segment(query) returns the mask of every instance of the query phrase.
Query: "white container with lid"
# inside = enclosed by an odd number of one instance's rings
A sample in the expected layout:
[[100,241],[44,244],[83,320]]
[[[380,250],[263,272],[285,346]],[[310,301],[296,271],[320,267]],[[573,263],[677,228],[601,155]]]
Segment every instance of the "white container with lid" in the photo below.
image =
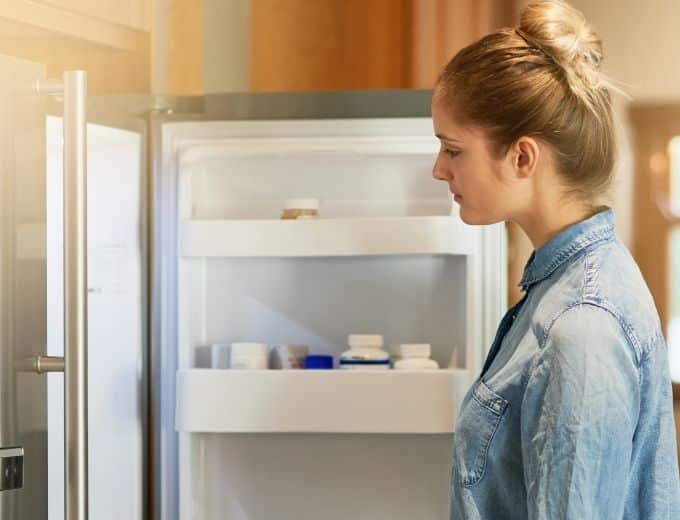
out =
[[381,335],[351,334],[348,339],[350,349],[344,352],[340,358],[340,368],[352,370],[384,370],[390,368],[390,357],[387,351],[382,350],[383,344],[383,338]]
[[431,352],[431,344],[403,344],[401,345],[395,345],[392,349],[395,358],[394,363],[394,369],[401,370],[406,370],[439,369],[438,363],[430,358]]
[[268,345],[261,343],[232,343],[230,350],[230,369],[248,369],[252,370],[267,369],[269,352]]

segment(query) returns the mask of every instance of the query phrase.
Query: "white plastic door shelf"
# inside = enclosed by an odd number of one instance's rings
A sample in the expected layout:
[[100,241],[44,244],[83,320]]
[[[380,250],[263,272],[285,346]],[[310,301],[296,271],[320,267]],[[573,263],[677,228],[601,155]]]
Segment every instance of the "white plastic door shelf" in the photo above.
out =
[[178,371],[176,423],[177,430],[185,432],[272,432],[442,434],[453,432],[459,404],[469,383],[468,371],[459,369],[428,371],[386,371],[382,372],[279,370],[252,371],[204,369],[190,369]]
[[336,256],[369,255],[428,254],[468,255],[476,250],[476,235],[473,228],[462,223],[459,218],[450,216],[432,217],[405,217],[358,219],[317,219],[294,221],[260,220],[188,220],[183,223],[181,241],[181,255],[187,257]]

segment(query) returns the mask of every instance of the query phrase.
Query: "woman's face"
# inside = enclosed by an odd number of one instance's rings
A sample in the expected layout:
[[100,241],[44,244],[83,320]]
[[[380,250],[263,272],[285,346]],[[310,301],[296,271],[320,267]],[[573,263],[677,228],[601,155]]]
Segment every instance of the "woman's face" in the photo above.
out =
[[491,224],[509,219],[513,201],[512,184],[509,180],[510,176],[511,161],[506,158],[498,158],[492,155],[488,139],[481,129],[457,124],[450,115],[450,110],[440,101],[435,98],[432,104],[432,113],[435,133],[441,142],[440,150],[433,168],[433,177],[448,183],[450,190],[460,207],[460,217],[467,224]]

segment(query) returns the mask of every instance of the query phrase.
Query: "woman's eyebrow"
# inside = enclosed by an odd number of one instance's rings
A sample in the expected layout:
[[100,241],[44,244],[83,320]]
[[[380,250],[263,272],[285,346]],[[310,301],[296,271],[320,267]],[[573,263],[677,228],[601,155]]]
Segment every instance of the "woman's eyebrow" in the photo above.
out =
[[453,142],[462,142],[458,140],[453,138],[448,137],[442,134],[435,134],[435,135],[438,139]]

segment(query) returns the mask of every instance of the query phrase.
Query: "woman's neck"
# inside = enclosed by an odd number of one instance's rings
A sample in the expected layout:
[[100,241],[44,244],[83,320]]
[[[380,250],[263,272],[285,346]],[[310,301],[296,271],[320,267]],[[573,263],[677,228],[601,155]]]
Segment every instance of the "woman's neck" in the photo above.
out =
[[537,250],[555,236],[572,225],[587,219],[591,217],[602,210],[602,206],[594,206],[580,202],[537,205],[525,214],[512,219],[520,226],[527,235],[532,243],[533,247]]

